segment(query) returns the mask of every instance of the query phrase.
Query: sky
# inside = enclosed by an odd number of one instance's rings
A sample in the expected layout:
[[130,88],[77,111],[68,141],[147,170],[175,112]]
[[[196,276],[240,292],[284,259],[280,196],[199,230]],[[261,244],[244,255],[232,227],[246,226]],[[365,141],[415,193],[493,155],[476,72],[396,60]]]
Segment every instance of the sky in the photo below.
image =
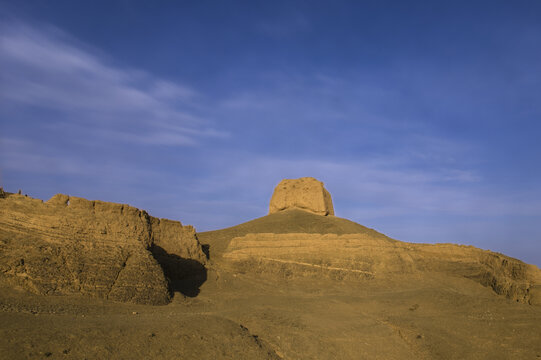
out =
[[272,191],[281,179],[311,176],[323,181],[333,198],[336,215],[368,226],[396,239],[413,242],[466,244],[501,252],[541,267],[541,6],[538,0],[520,1],[74,1],[0,0],[0,187],[45,200],[57,193],[129,204],[148,211],[153,216],[174,219],[203,231],[231,226],[267,214]]

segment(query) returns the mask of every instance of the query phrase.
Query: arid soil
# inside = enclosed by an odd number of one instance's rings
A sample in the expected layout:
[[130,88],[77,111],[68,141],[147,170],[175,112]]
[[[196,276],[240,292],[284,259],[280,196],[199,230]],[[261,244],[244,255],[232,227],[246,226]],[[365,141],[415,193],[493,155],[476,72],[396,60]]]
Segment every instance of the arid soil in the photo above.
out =
[[43,358],[64,359],[100,359],[107,358],[130,359],[160,358],[167,359],[429,359],[535,359],[541,357],[541,307],[513,302],[468,279],[441,276],[405,277],[369,281],[335,280],[330,277],[299,277],[285,271],[278,276],[225,269],[211,270],[197,297],[190,298],[176,292],[173,302],[165,306],[135,305],[71,296],[42,297],[19,290],[1,290],[0,335],[0,358],[11,359]]
[[[539,298],[538,268],[499,254],[464,246],[407,244],[389,238],[371,229],[347,220],[293,209],[274,213],[231,228],[196,234],[208,259],[201,262],[204,266],[190,276],[175,276],[181,257],[147,248],[169,282],[172,301],[166,305],[136,304],[74,291],[49,295],[33,291],[7,273],[0,277],[0,359],[149,359],[541,359],[541,306],[537,305]],[[14,239],[13,233],[3,232],[3,257]]]

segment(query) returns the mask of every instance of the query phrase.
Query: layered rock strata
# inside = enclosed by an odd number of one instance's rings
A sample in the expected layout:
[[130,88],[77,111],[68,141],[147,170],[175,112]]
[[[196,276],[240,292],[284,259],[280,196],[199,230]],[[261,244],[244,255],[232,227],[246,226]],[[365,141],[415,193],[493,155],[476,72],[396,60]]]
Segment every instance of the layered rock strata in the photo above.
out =
[[324,187],[323,183],[311,177],[305,177],[297,179],[284,179],[276,186],[270,202],[269,213],[270,214],[288,209],[299,209],[311,212],[320,215],[334,215],[334,210],[330,193]]
[[[168,303],[170,299],[170,280],[165,275],[158,256],[185,259],[204,265],[206,258],[192,226],[182,226],[181,222],[155,218],[143,211],[128,205],[89,200],[60,194],[54,196],[47,202],[16,194],[0,199],[0,278],[40,294],[79,294],[113,300],[155,305]],[[188,267],[179,271],[189,275],[193,268]]]
[[382,279],[406,274],[411,275],[417,273],[443,273],[447,275],[465,277],[493,289],[496,293],[519,302],[541,305],[541,271],[537,267],[507,256],[469,246],[446,244],[417,244],[401,242],[382,236],[375,236],[368,234],[347,234],[343,235],[329,234],[322,235],[318,234],[295,233],[285,234],[259,233],[232,238],[223,258],[237,262],[254,261],[261,264],[276,263],[295,268],[294,273],[299,275],[321,271],[338,273],[342,276],[352,275],[357,278],[367,279],[378,278]]

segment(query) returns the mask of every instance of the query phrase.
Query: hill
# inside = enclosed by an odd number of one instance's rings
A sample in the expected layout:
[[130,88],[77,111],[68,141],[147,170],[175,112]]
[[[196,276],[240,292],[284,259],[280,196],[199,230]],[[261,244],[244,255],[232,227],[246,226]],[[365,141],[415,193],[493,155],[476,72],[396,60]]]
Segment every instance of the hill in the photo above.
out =
[[0,359],[72,358],[159,359],[421,359],[541,359],[541,269],[499,253],[456,244],[413,244],[395,240],[357,223],[333,216],[332,198],[318,180],[307,178],[277,186],[279,192],[268,215],[225,229],[199,233],[175,220],[157,219],[134,207],[59,195],[46,202],[17,194],[1,194],[0,206]]
[[274,213],[239,224],[228,228],[204,232],[198,232],[197,236],[200,242],[208,245],[213,256],[221,256],[233,238],[244,236],[248,234],[267,233],[283,234],[292,233],[335,234],[365,234],[379,238],[387,238],[386,236],[374,230],[349,220],[333,216],[322,216],[301,210],[297,209],[288,209],[283,211]]

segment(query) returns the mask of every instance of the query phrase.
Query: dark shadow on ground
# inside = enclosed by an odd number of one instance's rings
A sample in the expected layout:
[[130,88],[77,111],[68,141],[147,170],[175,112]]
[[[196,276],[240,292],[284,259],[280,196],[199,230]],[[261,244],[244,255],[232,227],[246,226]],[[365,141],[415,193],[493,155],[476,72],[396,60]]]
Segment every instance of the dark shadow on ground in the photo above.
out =
[[153,256],[161,266],[165,275],[169,281],[169,286],[172,296],[175,292],[179,292],[188,297],[196,297],[200,292],[199,288],[207,279],[207,270],[201,262],[191,259],[186,259],[174,254],[170,254],[160,246],[154,245],[150,249]]

